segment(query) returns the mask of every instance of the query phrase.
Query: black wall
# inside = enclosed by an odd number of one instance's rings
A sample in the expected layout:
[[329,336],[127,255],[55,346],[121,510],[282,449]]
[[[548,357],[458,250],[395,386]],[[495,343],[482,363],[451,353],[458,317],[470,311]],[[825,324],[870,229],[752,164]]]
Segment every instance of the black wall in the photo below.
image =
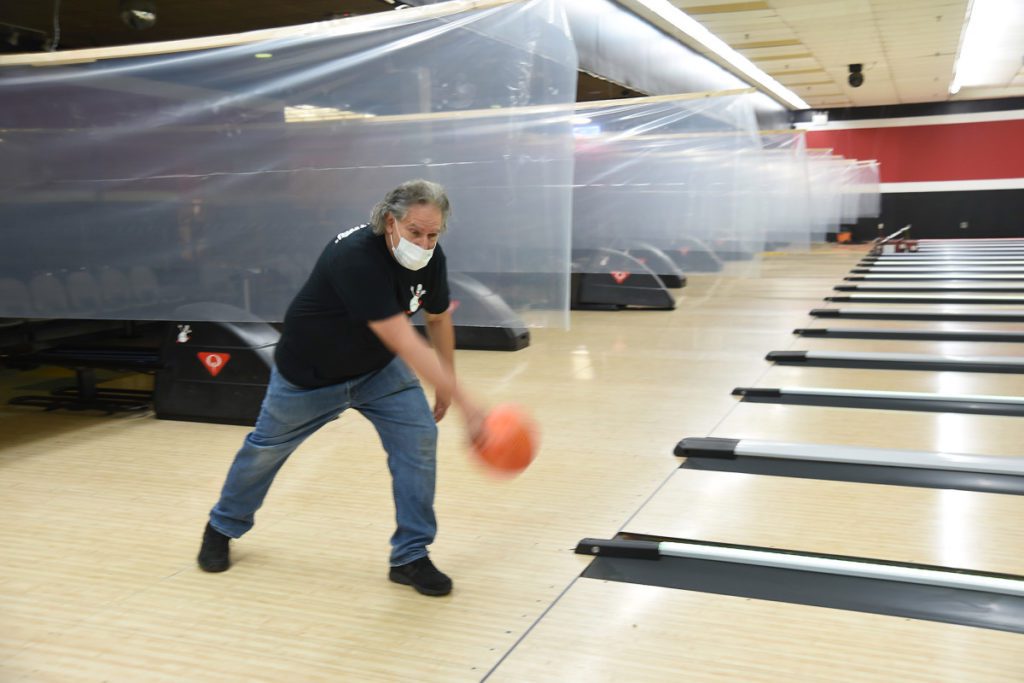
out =
[[[877,223],[885,223],[884,233],[889,234],[906,225],[911,224],[911,238],[991,238],[1024,237],[1024,190],[988,190],[953,192],[903,193],[882,194],[882,218],[862,219],[853,230],[855,241],[871,240],[878,236]],[[963,229],[960,223],[967,223]]]

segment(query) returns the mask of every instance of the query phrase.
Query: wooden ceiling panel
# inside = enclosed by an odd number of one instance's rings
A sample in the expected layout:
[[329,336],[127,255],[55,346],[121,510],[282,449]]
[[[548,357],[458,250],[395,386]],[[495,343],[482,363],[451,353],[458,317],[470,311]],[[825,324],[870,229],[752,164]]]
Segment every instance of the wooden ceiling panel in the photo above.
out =
[[763,0],[752,0],[727,3],[708,4],[694,3],[688,5],[687,12],[694,16],[700,15],[742,12],[771,9],[769,4]]
[[812,72],[793,75],[782,74],[778,74],[773,77],[786,87],[791,88],[795,86],[802,85],[818,84],[825,81],[835,84],[835,80],[828,73],[823,70],[818,70]]
[[781,61],[755,62],[761,69],[774,77],[780,75],[794,72],[805,73],[809,70],[821,71],[822,67],[817,61],[812,58],[806,58],[800,59]]
[[[849,104],[862,106],[950,99],[948,88],[969,0],[766,0],[762,3],[712,3],[707,0],[673,0],[673,4],[685,11],[692,6],[700,9],[692,16],[771,75],[790,86],[811,106],[824,106],[845,97]],[[1024,78],[1020,73],[1004,89],[964,89],[957,98],[1016,96]],[[847,85],[848,64],[864,63],[865,84],[858,89]],[[839,95],[818,94],[816,85],[801,84],[830,78],[843,93]],[[806,77],[801,72],[815,75]]]
[[742,51],[770,48],[790,47],[802,45],[797,38],[786,38],[784,39],[774,39],[776,40],[763,39],[747,42],[738,42],[731,45],[734,49]]

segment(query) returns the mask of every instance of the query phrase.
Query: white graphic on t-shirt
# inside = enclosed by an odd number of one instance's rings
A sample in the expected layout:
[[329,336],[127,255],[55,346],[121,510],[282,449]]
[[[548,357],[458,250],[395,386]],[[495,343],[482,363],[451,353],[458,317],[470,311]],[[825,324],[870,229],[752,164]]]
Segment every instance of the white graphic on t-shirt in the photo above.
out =
[[410,286],[410,291],[412,292],[412,296],[409,305],[408,313],[411,314],[415,313],[421,305],[421,299],[426,294],[426,290],[424,289],[422,284],[417,284],[415,288]]
[[335,237],[334,243],[338,243],[343,239],[356,231],[368,226],[366,224],[354,227],[346,231],[340,233]]

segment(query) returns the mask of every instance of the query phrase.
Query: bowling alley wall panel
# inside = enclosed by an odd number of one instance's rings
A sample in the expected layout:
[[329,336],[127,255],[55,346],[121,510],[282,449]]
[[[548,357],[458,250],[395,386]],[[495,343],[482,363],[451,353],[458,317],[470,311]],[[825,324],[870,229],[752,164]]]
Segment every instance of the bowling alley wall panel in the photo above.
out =
[[830,110],[828,125],[808,128],[807,148],[827,148],[844,157],[880,161],[882,218],[863,220],[854,228],[855,239],[870,239],[877,235],[878,223],[884,223],[887,233],[911,223],[913,236],[920,238],[974,238],[1024,236],[1024,97],[1010,100],[967,102]]

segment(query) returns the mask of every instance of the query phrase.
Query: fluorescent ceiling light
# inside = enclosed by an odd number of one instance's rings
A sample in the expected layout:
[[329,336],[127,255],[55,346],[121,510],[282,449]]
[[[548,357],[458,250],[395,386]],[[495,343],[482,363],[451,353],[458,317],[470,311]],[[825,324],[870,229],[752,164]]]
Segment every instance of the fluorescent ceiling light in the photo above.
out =
[[961,36],[959,55],[954,65],[954,77],[949,89],[950,93],[955,94],[963,87],[1008,85],[1021,68],[1024,45],[1020,37],[1024,34],[1024,3],[1019,0],[973,0],[968,11],[966,27]]
[[[691,47],[701,48],[711,53],[716,62],[723,63],[734,73],[758,86],[765,91],[796,109],[810,109],[809,105],[797,95],[756,66],[752,62],[729,46],[702,25],[666,0],[620,0],[621,3],[641,10],[638,14],[657,26],[666,23],[684,35]],[[1021,0],[1008,0],[1012,2]]]

